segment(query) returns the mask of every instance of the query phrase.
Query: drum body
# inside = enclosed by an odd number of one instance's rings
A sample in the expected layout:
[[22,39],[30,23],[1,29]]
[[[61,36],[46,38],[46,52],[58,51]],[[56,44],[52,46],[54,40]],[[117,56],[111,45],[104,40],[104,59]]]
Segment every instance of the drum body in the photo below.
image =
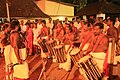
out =
[[45,43],[46,43],[46,40],[44,39],[42,39],[38,41],[38,43],[42,49],[44,53],[47,52],[48,52],[48,50]]
[[34,53],[38,53],[37,54],[41,53],[41,50],[39,46],[37,45],[33,45],[33,49]]
[[54,48],[54,53],[58,63],[62,63],[66,62],[66,55],[65,46],[63,45],[56,45]]
[[71,58],[74,64],[76,65],[76,64],[80,59],[82,56],[80,54],[80,49],[78,48],[74,48],[70,53]]
[[49,40],[51,41],[47,41],[46,44],[48,50],[49,56],[54,56],[54,46],[58,45],[56,44],[58,43],[54,40]]
[[96,63],[93,59],[94,58],[89,57],[91,56],[86,56],[82,58],[81,58],[78,63],[78,66],[84,74],[85,74],[87,79],[90,80],[101,80],[102,78],[101,72],[100,71]]

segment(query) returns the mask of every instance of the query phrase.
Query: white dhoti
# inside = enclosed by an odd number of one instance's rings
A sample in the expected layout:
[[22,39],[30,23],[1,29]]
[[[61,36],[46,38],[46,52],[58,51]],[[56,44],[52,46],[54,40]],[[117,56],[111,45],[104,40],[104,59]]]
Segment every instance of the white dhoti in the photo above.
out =
[[12,45],[8,45],[3,48],[5,48],[4,51],[5,62],[6,70],[6,80],[12,79],[12,75],[10,74],[9,73],[10,67],[9,66],[11,63],[10,58],[11,46]]
[[8,45],[3,48],[5,48],[4,51],[5,63],[6,65],[11,64],[10,58],[11,46],[12,45]]
[[98,69],[99,67],[101,74],[103,71],[104,66],[104,62],[106,55],[107,54],[103,52],[99,52],[93,53],[91,51],[90,55],[93,56],[93,60],[97,63]]
[[[66,62],[62,63],[60,63],[59,68],[65,69],[66,71],[70,71],[71,69],[71,59],[69,53],[72,48],[70,48],[66,56],[67,60]],[[70,45],[65,45],[65,50],[67,51]]]
[[[13,77],[23,79],[28,79],[29,77],[29,70],[27,62],[22,63],[24,64],[19,64],[14,66],[13,68],[14,72],[13,73]],[[13,64],[19,63],[18,62],[13,48],[11,47],[10,59]],[[26,52],[26,48],[22,48],[24,49],[19,49],[20,58],[24,60],[25,60],[27,56]]]
[[110,52],[112,51],[112,43],[109,43],[108,54],[108,62],[110,65],[111,58],[111,54],[114,54],[114,60],[113,64],[116,65],[117,65],[118,59],[120,57],[116,56],[116,51],[115,53],[116,49],[116,45],[115,43],[114,49],[114,53]]

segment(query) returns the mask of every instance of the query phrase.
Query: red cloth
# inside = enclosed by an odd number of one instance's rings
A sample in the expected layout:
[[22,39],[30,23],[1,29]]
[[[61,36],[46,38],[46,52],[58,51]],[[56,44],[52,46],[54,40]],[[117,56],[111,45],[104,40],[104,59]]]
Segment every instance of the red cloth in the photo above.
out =
[[27,30],[27,34],[26,38],[28,43],[27,42],[27,47],[31,50],[28,52],[32,53],[33,51],[33,33],[32,28],[29,28],[28,32]]
[[105,75],[108,76],[109,70],[108,57],[108,50],[107,50],[104,62],[103,66],[104,72],[105,70]]

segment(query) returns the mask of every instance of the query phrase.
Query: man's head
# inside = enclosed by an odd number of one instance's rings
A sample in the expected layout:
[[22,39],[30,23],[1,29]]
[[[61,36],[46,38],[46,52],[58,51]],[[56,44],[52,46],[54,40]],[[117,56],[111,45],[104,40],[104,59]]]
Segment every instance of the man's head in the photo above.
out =
[[20,22],[21,25],[24,25],[24,21],[22,19]]
[[119,21],[119,18],[117,17],[114,19],[117,21]]
[[70,26],[73,27],[74,25],[74,23],[72,22],[70,22]]
[[15,30],[19,29],[19,21],[17,20],[13,20],[10,24],[10,28],[13,29],[17,29]]
[[42,26],[45,27],[46,27],[46,21],[44,20],[42,20]]
[[89,26],[90,26],[88,22],[85,22],[83,26],[83,31],[85,32],[89,30]]
[[103,17],[99,17],[99,21],[102,22],[103,22]]
[[96,36],[100,35],[101,34],[104,27],[103,23],[99,23],[101,22],[97,23],[96,23],[93,28],[94,34]]
[[75,22],[75,18],[72,18],[72,22]]
[[50,18],[48,19],[50,23],[52,22],[52,18]]
[[107,21],[107,24],[110,28],[113,23],[112,19],[110,17]]
[[38,23],[41,24],[42,19],[38,19]]
[[5,23],[4,25],[3,23],[3,30],[5,33],[9,33],[10,31],[10,24],[9,23]]

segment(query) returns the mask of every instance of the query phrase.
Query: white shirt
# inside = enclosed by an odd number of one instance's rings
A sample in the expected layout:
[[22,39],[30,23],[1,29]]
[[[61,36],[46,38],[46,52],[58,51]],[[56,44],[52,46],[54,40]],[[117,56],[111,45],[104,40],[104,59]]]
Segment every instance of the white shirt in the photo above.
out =
[[39,30],[40,31],[41,31],[42,25],[42,24],[37,23],[37,27]]
[[118,28],[120,24],[119,20],[118,22],[117,20],[114,25],[114,27]]
[[37,38],[39,35],[39,30],[37,28],[33,28],[33,32],[34,36],[33,44],[37,44]]
[[26,30],[26,25],[20,25],[21,29],[21,31],[23,34]]

